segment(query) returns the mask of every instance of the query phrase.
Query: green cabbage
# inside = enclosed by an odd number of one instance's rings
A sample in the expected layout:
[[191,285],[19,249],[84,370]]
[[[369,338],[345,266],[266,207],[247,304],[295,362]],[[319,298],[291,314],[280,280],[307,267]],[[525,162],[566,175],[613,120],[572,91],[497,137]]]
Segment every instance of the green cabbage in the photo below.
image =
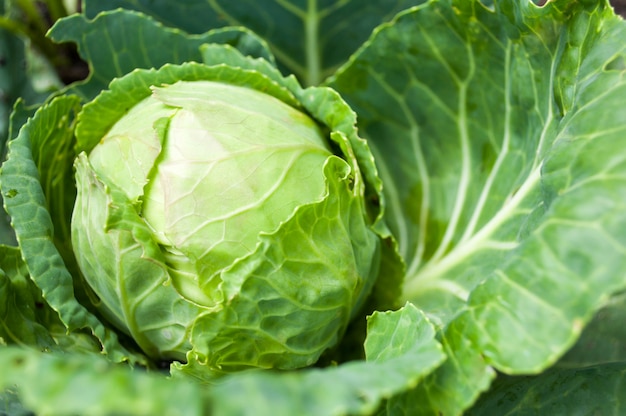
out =
[[[375,221],[366,210],[364,181],[348,136],[359,142],[352,129],[342,131],[313,118],[285,86],[276,84],[259,73],[251,74],[254,85],[223,81],[224,75],[198,63],[132,73],[85,106],[77,124],[78,143],[90,141],[95,147],[86,146],[76,161],[77,194],[71,225],[73,247],[82,274],[99,299],[97,305],[102,314],[135,341],[148,356],[160,360],[172,360],[208,366],[212,373],[250,368],[296,368],[312,364],[341,337],[353,315],[361,309],[377,278],[380,261],[380,238],[371,227]],[[133,92],[133,102],[122,108],[99,133],[91,129],[104,112],[111,111],[110,102],[121,103],[127,90],[118,86],[141,81],[144,86]],[[163,73],[176,74],[177,82],[162,82]],[[233,78],[243,70],[230,67]]]

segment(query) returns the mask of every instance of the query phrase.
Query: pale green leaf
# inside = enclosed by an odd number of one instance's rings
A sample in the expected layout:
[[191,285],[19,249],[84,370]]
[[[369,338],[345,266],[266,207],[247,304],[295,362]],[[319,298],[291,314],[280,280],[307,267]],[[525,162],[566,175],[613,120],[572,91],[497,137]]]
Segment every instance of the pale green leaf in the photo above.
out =
[[94,355],[45,353],[25,348],[0,347],[0,364],[3,370],[0,374],[0,391],[10,386],[9,399],[13,400],[12,408],[21,411],[25,410],[14,401],[16,395],[25,408],[39,415],[65,415],[76,414],[92,416],[119,414],[139,416],[146,415],[190,416],[206,414],[203,410],[203,404],[206,400],[201,388],[195,384],[179,380],[173,381],[158,373],[148,373],[141,369],[114,365],[102,358]]
[[389,399],[381,414],[414,416],[425,415],[460,415],[470,406],[474,403],[481,393],[487,391],[496,373],[488,364],[478,351],[477,346],[468,339],[463,327],[447,326],[445,333],[440,334],[443,350],[447,357],[446,361],[414,388],[405,391]]
[[[585,324],[613,293],[625,288],[626,166],[624,154],[626,108],[623,104],[626,88],[622,62],[626,54],[626,24],[602,1],[580,3],[553,1],[540,8],[529,2],[502,0],[487,6],[478,1],[436,0],[398,15],[392,24],[380,27],[349,63],[328,83],[342,94],[359,115],[359,127],[374,151],[383,182],[388,209],[386,218],[409,268],[403,294],[442,326],[452,360],[461,353],[484,359],[483,368],[465,383],[475,391],[464,393],[453,376],[439,388],[458,397],[437,403],[436,394],[427,394],[434,402],[424,410],[458,415],[488,383],[489,364],[504,372],[539,372],[553,363],[574,344]],[[451,334],[460,334],[468,340],[448,344]],[[452,403],[464,396],[459,405],[445,411],[441,403]],[[458,380],[465,363],[453,372]]]
[[[4,396],[14,408],[21,409],[15,399],[17,395],[26,408],[34,410],[38,414],[70,414],[93,415],[119,414],[146,415],[158,414],[173,415],[197,415],[202,414],[225,415],[283,416],[294,415],[371,415],[384,399],[417,383],[441,363],[445,357],[435,337],[435,331],[424,315],[410,304],[398,312],[377,314],[370,318],[368,325],[369,361],[355,362],[324,370],[314,369],[279,374],[270,372],[253,372],[232,376],[213,386],[202,386],[177,378],[169,378],[157,373],[147,373],[142,370],[116,366],[98,357],[76,354],[48,354],[21,348],[0,347],[0,363],[4,371],[0,374],[0,388],[11,386],[10,392]],[[384,345],[389,336],[394,340],[393,346]]]
[[[305,370],[300,372],[277,374],[268,372],[244,374],[230,378],[213,388],[211,395],[214,399],[213,414],[221,416],[234,415],[274,416],[291,415],[372,415],[383,399],[389,398],[394,394],[416,385],[423,377],[438,367],[445,358],[440,345],[435,339],[435,330],[424,315],[410,303],[396,312],[376,313],[368,319],[367,361],[356,361],[347,363],[334,368]],[[243,395],[247,400],[239,400]]]
[[164,257],[148,226],[140,217],[131,201],[118,189],[103,183],[90,166],[85,154],[80,154],[76,163],[78,196],[73,217],[72,242],[78,248],[77,257],[83,274],[99,297],[99,310],[111,322],[133,337],[136,344],[151,358],[164,360],[173,359],[184,360],[186,351],[190,349],[188,325],[200,311],[199,307],[183,300],[171,284]]
[[[119,344],[116,334],[104,325],[75,298],[81,294],[80,286],[74,286],[74,276],[70,273],[62,255],[67,247],[62,241],[55,243],[59,230],[63,230],[65,208],[55,211],[54,206],[67,207],[66,192],[73,193],[73,187],[62,189],[60,193],[48,192],[55,183],[66,184],[68,168],[57,171],[40,171],[37,162],[42,166],[55,161],[43,160],[45,153],[39,153],[39,146],[48,141],[56,146],[46,147],[46,151],[53,149],[58,145],[67,150],[67,143],[63,140],[73,137],[67,132],[72,122],[71,112],[75,110],[78,98],[72,96],[59,98],[41,108],[20,132],[17,138],[10,143],[8,160],[3,164],[0,177],[6,210],[11,216],[19,245],[31,277],[40,289],[47,302],[59,315],[61,319],[70,331],[87,328],[103,343],[104,348],[114,360],[125,360],[130,358],[131,354]],[[57,227],[53,226],[51,212],[56,212]],[[45,182],[39,180],[50,175]]]

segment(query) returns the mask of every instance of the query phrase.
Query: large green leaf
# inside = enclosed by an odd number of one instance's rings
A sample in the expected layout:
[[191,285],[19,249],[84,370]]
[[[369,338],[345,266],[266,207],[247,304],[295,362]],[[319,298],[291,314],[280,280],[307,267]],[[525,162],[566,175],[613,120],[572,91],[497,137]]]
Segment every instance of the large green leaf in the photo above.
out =
[[597,312],[592,321],[586,326],[577,342],[559,361],[557,365],[564,368],[583,367],[614,362],[626,362],[626,328],[623,323],[626,316],[626,293],[620,293],[611,298],[605,306]]
[[60,20],[50,30],[49,35],[55,42],[76,42],[80,56],[90,64],[90,77],[84,82],[75,84],[70,91],[87,100],[92,98],[107,87],[112,78],[120,77],[136,68],[158,68],[167,63],[181,63],[189,61],[201,61],[200,46],[207,43],[229,44],[237,48],[245,55],[273,59],[262,40],[245,28],[228,28],[218,29],[197,35],[190,35],[178,29],[167,28],[145,15],[127,10],[115,10],[102,13],[90,20],[80,13]]
[[439,365],[446,358],[435,338],[435,330],[425,316],[410,303],[396,312],[375,313],[368,320],[368,335],[365,345],[367,360],[350,362],[334,368],[305,370],[300,372],[278,374],[269,372],[244,374],[232,377],[222,384],[215,386],[210,394],[214,399],[213,414],[218,416],[239,415],[346,415],[366,415],[374,412],[382,400],[415,384]]
[[91,17],[104,10],[111,10],[119,7],[140,11],[155,18],[168,26],[180,28],[191,33],[201,33],[211,29],[228,25],[248,27],[267,41],[285,72],[295,74],[307,85],[316,85],[347,60],[377,25],[389,20],[399,11],[424,2],[426,0],[369,0],[365,2],[354,0],[252,0],[239,1],[219,0],[189,0],[182,3],[165,0],[158,1],[140,0],[89,1],[85,5],[85,13]]
[[381,415],[403,415],[407,416],[420,415],[458,415],[474,403],[481,393],[487,390],[495,376],[495,372],[487,363],[476,347],[461,328],[448,328],[441,336],[442,347],[448,359],[432,373],[427,375],[423,381],[412,388],[390,398],[382,410]]
[[558,362],[554,367],[536,376],[499,377],[489,392],[483,395],[469,413],[478,415],[492,413],[516,415],[527,414],[620,414],[626,399],[623,386],[626,367],[626,336],[623,323],[625,315],[626,299],[624,292],[611,297],[607,305],[597,312],[593,319],[584,329],[579,340]]
[[7,138],[9,127],[9,117],[14,101],[24,93],[30,86],[23,70],[25,65],[24,48],[24,44],[22,40],[3,29],[0,29],[0,154],[4,154],[4,146]]
[[3,370],[0,374],[0,388],[11,387],[11,391],[4,398],[8,404],[20,409],[15,400],[16,392],[24,404],[38,414],[70,414],[93,415],[119,414],[146,415],[156,414],[181,415],[251,415],[258,416],[371,414],[383,399],[414,384],[440,364],[445,357],[435,337],[435,330],[422,313],[410,304],[398,312],[374,314],[368,322],[368,339],[365,345],[368,361],[354,362],[326,370],[317,369],[286,373],[254,372],[232,376],[210,389],[181,379],[115,366],[99,357],[77,354],[48,354],[26,349],[0,347],[0,360]]
[[621,362],[580,369],[562,369],[550,370],[538,376],[527,377],[503,377],[496,382],[492,390],[478,401],[474,407],[468,411],[467,415],[505,415],[510,416],[533,415],[618,415],[623,414],[626,403],[626,390],[624,386],[626,379],[626,365]]
[[86,332],[79,331],[68,332],[56,311],[52,309],[43,296],[41,291],[30,278],[26,264],[22,258],[21,251],[16,247],[0,246],[0,345],[5,345],[27,346],[44,351],[86,352],[99,355],[102,347]]
[[22,259],[19,249],[12,247],[0,246],[0,343],[23,345],[30,345],[47,349],[53,346],[54,342],[48,328],[50,323],[45,315],[48,310],[39,290],[30,280],[26,267]]
[[[541,8],[529,2],[501,0],[488,7],[478,1],[435,0],[399,15],[391,24],[380,28],[356,55],[328,84],[338,90],[359,114],[359,127],[376,154],[389,208],[387,218],[409,268],[403,294],[443,327],[444,339],[465,338],[465,342],[451,343],[450,356],[484,357],[486,363],[508,373],[538,372],[554,362],[575,342],[585,324],[612,293],[626,287],[624,257],[626,228],[626,134],[624,98],[626,94],[626,25],[603,0],[580,3],[553,1]],[[447,379],[440,391],[459,392],[465,365],[460,364],[454,378],[454,367],[445,365],[423,385]],[[464,383],[479,388],[490,370],[486,367]],[[454,401],[443,400],[428,407],[429,411],[441,411]],[[454,414],[464,410],[460,407],[443,412]]]
[[12,347],[0,347],[0,364],[3,370],[0,374],[0,389],[11,388],[8,393],[0,397],[0,405],[4,399],[11,408],[21,412],[22,408],[15,399],[16,394],[23,406],[38,415],[65,415],[76,414],[93,416],[118,414],[135,415],[153,415],[158,414],[191,416],[206,414],[203,410],[203,401],[206,401],[206,396],[198,385],[181,380],[174,382],[160,374],[147,373],[142,370],[113,365],[100,356],[93,355],[44,353],[32,349]]
[[[11,218],[18,242],[30,276],[41,290],[44,299],[58,314],[69,331],[87,329],[102,342],[103,347],[113,360],[127,360],[134,356],[118,342],[117,335],[105,326],[84,306],[76,298],[81,296],[80,287],[73,284],[78,275],[70,274],[72,259],[68,239],[68,218],[75,187],[66,185],[71,178],[71,154],[73,119],[72,114],[76,109],[78,97],[68,96],[56,99],[39,110],[20,132],[17,138],[10,142],[8,159],[2,166],[0,177],[5,207]],[[55,157],[46,157],[48,151],[56,151]]]
[[[26,75],[24,68],[26,66],[25,47],[23,40],[4,29],[0,29],[0,158],[4,159],[6,149],[5,145],[8,139],[9,133],[9,122],[10,116],[14,102],[20,97],[25,95],[29,97],[32,93],[32,88]],[[14,235],[10,226],[8,217],[3,212],[0,216],[0,244],[15,244]]]

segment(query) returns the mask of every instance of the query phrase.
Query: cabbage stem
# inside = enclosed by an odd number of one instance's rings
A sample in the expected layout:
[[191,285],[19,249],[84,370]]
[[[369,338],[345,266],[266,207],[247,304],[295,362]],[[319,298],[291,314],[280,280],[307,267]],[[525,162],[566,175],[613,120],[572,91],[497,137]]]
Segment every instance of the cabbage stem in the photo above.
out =
[[305,81],[308,86],[320,84],[321,80],[320,59],[318,38],[319,34],[319,21],[320,17],[318,13],[317,4],[317,0],[308,0],[307,12],[304,20],[305,30],[306,72]]

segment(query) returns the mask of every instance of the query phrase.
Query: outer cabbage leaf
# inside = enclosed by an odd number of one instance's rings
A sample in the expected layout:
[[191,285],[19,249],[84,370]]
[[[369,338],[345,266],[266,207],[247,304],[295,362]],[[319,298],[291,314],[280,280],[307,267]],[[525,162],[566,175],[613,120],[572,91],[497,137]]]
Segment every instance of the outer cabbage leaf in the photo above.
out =
[[[423,411],[456,414],[471,404],[491,373],[490,365],[509,373],[538,372],[555,362],[575,342],[584,326],[613,293],[624,288],[626,203],[625,110],[626,26],[603,0],[578,3],[555,1],[539,7],[529,2],[495,1],[489,7],[478,1],[431,1],[399,15],[391,24],[381,26],[350,62],[330,82],[359,114],[359,127],[375,153],[388,203],[387,218],[408,268],[403,297],[411,300],[442,327],[444,343],[450,339],[450,359],[430,377],[399,407],[407,411],[421,404],[422,391],[432,385],[460,400],[436,399]],[[476,363],[484,359],[483,369],[468,380],[463,377],[465,363],[452,357],[474,357]],[[460,384],[474,386],[474,392],[464,390]]]
[[113,365],[99,357],[76,354],[48,354],[26,349],[0,348],[0,362],[4,371],[0,374],[0,388],[11,385],[11,392],[2,397],[10,404],[17,403],[16,396],[29,408],[40,414],[82,414],[86,415],[123,414],[142,415],[146,414],[197,415],[205,414],[270,416],[275,415],[361,415],[372,414],[383,399],[414,384],[440,364],[445,357],[435,337],[435,330],[422,313],[410,304],[398,312],[374,314],[368,321],[368,337],[366,343],[367,361],[356,362],[325,370],[315,369],[286,373],[254,372],[230,376],[223,382],[210,388],[176,378],[171,378]]
[[170,415],[198,415],[206,414],[203,410],[203,402],[206,398],[201,388],[196,384],[179,380],[173,382],[161,374],[147,373],[143,370],[114,365],[100,356],[90,354],[48,353],[26,348],[8,347],[0,347],[0,360],[3,370],[0,374],[0,389],[10,387],[8,398],[13,400],[13,408],[23,412],[22,407],[17,405],[16,396],[25,408],[39,415],[65,415],[69,414],[96,415],[126,414],[135,415],[165,414]]
[[187,1],[183,4],[169,1],[119,0],[105,2],[87,0],[85,4],[85,13],[89,18],[104,10],[112,10],[119,7],[142,12],[153,17],[167,26],[176,27],[191,33],[202,33],[210,29],[228,25],[247,27],[265,39],[285,73],[293,73],[307,85],[317,85],[347,59],[367,38],[373,29],[382,22],[390,20],[399,11],[424,2],[424,0],[369,0],[365,2],[352,0],[330,1],[250,0],[242,1],[214,0],[197,0]]
[[489,394],[480,399],[467,413],[467,415],[480,415],[493,414],[514,416],[531,414],[578,415],[595,415],[622,414],[626,403],[626,390],[624,386],[626,379],[626,366],[623,362],[576,369],[551,369],[538,376],[503,377],[496,382]]
[[611,297],[605,306],[597,312],[593,319],[584,329],[578,341],[559,361],[557,365],[565,368],[584,367],[615,362],[626,362],[626,329],[623,324],[626,313],[626,293],[620,293]]
[[41,291],[30,278],[26,265],[18,248],[14,247],[0,246],[0,346],[7,345],[13,345],[23,347],[30,347],[44,351],[70,351],[97,354],[101,354],[101,346],[88,332],[82,331],[68,332],[56,311],[50,307],[42,295]]
[[[72,144],[73,114],[76,109],[78,97],[69,96],[59,98],[40,108],[34,117],[29,120],[16,139],[10,141],[8,159],[2,166],[0,177],[5,208],[11,217],[17,240],[30,277],[41,290],[43,297],[49,306],[58,313],[61,320],[69,331],[88,330],[102,343],[102,347],[114,361],[130,360],[142,361],[141,357],[135,356],[119,343],[117,335],[103,324],[77,299],[89,296],[80,283],[79,275],[71,273],[73,263],[69,241],[69,218],[74,191],[69,160],[73,158]],[[55,157],[50,157],[48,152],[54,152]],[[56,221],[53,226],[53,214]]]
[[30,345],[50,350],[54,345],[54,341],[49,331],[50,321],[48,315],[50,311],[41,296],[41,291],[30,281],[26,267],[21,257],[19,249],[12,247],[0,246],[0,345],[5,344]]
[[[23,39],[1,27],[0,29],[0,157],[4,158],[6,154],[6,142],[17,135],[17,129],[25,120],[20,120],[20,124],[17,124],[15,118],[11,121],[11,114],[18,99],[22,102],[26,100],[30,103],[39,101],[45,98],[36,93],[31,82],[26,51],[26,45]],[[14,233],[10,226],[8,217],[3,212],[0,216],[0,244],[15,244]],[[0,10],[6,19],[8,14],[4,3],[0,5]]]
[[[374,313],[368,320],[368,334],[365,343],[366,360],[346,363],[334,368],[305,370],[298,372],[277,374],[268,372],[258,372],[233,376],[212,389],[211,395],[214,399],[212,410],[215,415],[290,415],[294,414],[311,415],[360,415],[373,414],[382,400],[417,383],[441,363],[446,358],[435,338],[435,330],[424,315],[411,304],[407,305],[396,312]],[[248,399],[240,401],[242,394]]]
[[244,54],[274,60],[263,40],[244,28],[223,28],[196,35],[190,35],[178,29],[167,28],[145,15],[127,10],[116,10],[102,13],[90,20],[80,13],[58,20],[50,30],[49,35],[55,42],[73,42],[77,44],[79,54],[90,65],[90,74],[87,80],[71,85],[70,92],[78,95],[85,100],[89,100],[106,88],[113,78],[120,77],[137,68],[156,68],[168,63],[173,64],[201,60],[199,48],[201,44],[210,43],[228,44],[237,48]]
[[380,415],[457,415],[461,413],[475,402],[481,393],[487,391],[496,375],[495,371],[490,367],[475,345],[466,335],[462,328],[446,328],[445,333],[439,335],[445,353],[447,357],[446,361],[425,378],[421,383],[390,398],[381,410]]

